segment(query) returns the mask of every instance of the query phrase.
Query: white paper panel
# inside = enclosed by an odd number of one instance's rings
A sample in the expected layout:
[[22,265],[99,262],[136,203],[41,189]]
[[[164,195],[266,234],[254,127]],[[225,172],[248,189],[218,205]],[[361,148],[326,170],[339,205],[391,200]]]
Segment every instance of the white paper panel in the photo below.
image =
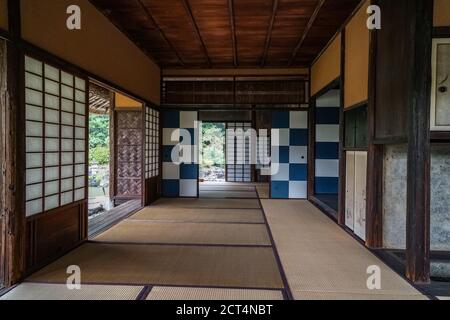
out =
[[46,168],[45,171],[45,181],[50,181],[59,179],[59,168],[57,167],[55,168]]
[[75,90],[75,100],[79,102],[85,103],[86,101],[86,96],[85,92],[79,90]]
[[73,202],[73,192],[71,191],[69,192],[68,192],[61,194],[61,205],[65,205]]
[[42,198],[43,194],[43,188],[42,184],[34,184],[36,185],[31,185],[26,187],[26,201],[33,200],[38,198]]
[[38,168],[40,169],[30,169],[26,170],[26,183],[27,185],[31,184],[38,183],[42,182],[42,173],[43,173],[42,169]]
[[86,135],[86,133],[85,128],[75,128],[75,137],[78,139],[85,139]]
[[75,87],[80,90],[85,91],[86,91],[86,81],[80,78],[76,77],[75,78]]
[[59,203],[59,195],[53,195],[55,196],[46,197],[45,200],[45,210],[47,211],[58,207]]
[[85,165],[83,164],[79,164],[81,165],[76,165],[75,168],[75,176],[78,176],[85,175]]
[[366,236],[366,187],[367,179],[366,181],[367,173],[367,152],[356,152],[355,155],[355,222],[354,231],[357,236],[364,240],[365,240]]
[[59,98],[55,96],[48,94],[46,94],[45,97],[45,106],[52,109],[59,110]]
[[68,165],[73,164],[73,152],[63,152],[61,155],[61,164],[64,165]]
[[76,147],[75,145],[75,151],[82,151],[80,152],[86,151],[85,140],[76,140],[75,143]]
[[79,189],[75,191],[75,196],[74,201],[77,201],[85,199],[85,189],[83,188],[84,189]]
[[42,91],[42,77],[38,76],[35,75],[30,73],[26,73],[25,78],[25,86],[28,88],[37,89],[35,90]]
[[71,127],[74,123],[74,117],[72,113],[62,112],[61,117],[61,123],[65,125],[70,125]]
[[45,92],[48,93],[55,95],[59,95],[59,83],[48,79],[46,79],[45,82]]
[[75,113],[83,115],[87,114],[86,113],[86,109],[85,104],[76,102],[75,105]]
[[59,153],[46,153],[45,156],[45,165],[48,166],[58,166],[59,164]]
[[75,155],[75,163],[79,164],[87,162],[86,161],[85,156],[85,152],[76,152]]
[[59,139],[51,138],[46,138],[45,141],[45,151],[48,152],[58,152],[59,150]]
[[41,153],[35,153],[31,154],[29,153],[27,154],[26,155],[26,167],[27,169],[32,168],[42,167],[43,165],[43,154]]
[[25,102],[28,104],[36,105],[38,106],[42,106],[43,104],[43,94],[40,92],[30,89],[26,89],[25,98]]
[[45,77],[49,79],[51,79],[55,81],[59,82],[59,70],[49,65],[45,64],[45,68],[44,66],[45,72]]
[[43,121],[43,108],[29,105],[26,105],[26,119],[28,120]]
[[74,128],[70,126],[63,126],[65,125],[61,126],[62,136],[62,138],[68,138],[70,139],[74,137]]
[[62,150],[60,151],[66,152],[70,152],[74,151],[73,145],[74,141],[73,139],[62,139],[61,143],[62,145]]
[[64,99],[62,99],[61,102],[61,110],[73,113],[74,111],[74,104],[72,100]]
[[61,82],[66,85],[73,87],[74,85],[74,79],[73,75],[70,74],[63,71],[61,73]]
[[26,136],[29,136],[42,137],[43,133],[43,127],[42,123],[27,121],[26,124]]
[[31,216],[42,212],[42,199],[38,199],[38,200],[31,201],[26,203],[26,216],[29,217]]
[[61,180],[61,192],[65,192],[73,189],[73,180],[74,179],[71,178],[67,179]]
[[42,152],[43,150],[43,139],[41,138],[26,138],[26,152]]
[[41,75],[42,75],[42,70],[43,66],[41,62],[30,57],[26,56],[25,57],[25,70],[28,71]]
[[354,202],[355,194],[354,196],[355,172],[355,152],[349,150],[346,154],[346,196],[345,217],[346,225],[350,230],[354,231]]
[[72,177],[73,175],[73,166],[71,165],[67,166],[63,166],[61,169],[61,177],[62,179]]
[[46,182],[45,185],[45,196],[53,195],[59,193],[59,185],[58,181],[54,181],[50,182]]
[[59,123],[59,111],[54,110],[45,108],[45,121],[48,123]]
[[70,87],[63,85],[61,87],[61,95],[63,98],[72,99],[73,99],[74,91],[74,89]]
[[84,116],[76,115],[75,118],[75,125],[81,127],[86,127],[86,117]]
[[45,127],[45,136],[49,138],[59,138],[60,130],[60,129],[59,125],[51,124],[46,124]]
[[75,188],[78,189],[76,188],[81,188],[85,186],[85,177],[83,176],[84,177],[79,177],[75,178]]

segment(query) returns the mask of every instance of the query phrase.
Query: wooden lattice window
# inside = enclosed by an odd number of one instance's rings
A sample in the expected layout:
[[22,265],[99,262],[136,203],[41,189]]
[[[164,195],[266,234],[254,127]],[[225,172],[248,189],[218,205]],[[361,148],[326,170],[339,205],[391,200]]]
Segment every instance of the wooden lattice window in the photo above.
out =
[[235,136],[232,134],[232,130],[243,130],[243,133],[252,128],[251,123],[227,123],[226,143],[227,147],[226,151],[227,155],[227,172],[226,177],[228,182],[252,182],[252,166],[250,156],[250,143],[249,139],[245,139],[244,136],[240,135]]
[[149,107],[146,107],[145,123],[146,137],[145,164],[145,178],[148,179],[155,177],[159,175],[159,149],[160,145],[159,143],[160,139],[159,128],[159,112]]

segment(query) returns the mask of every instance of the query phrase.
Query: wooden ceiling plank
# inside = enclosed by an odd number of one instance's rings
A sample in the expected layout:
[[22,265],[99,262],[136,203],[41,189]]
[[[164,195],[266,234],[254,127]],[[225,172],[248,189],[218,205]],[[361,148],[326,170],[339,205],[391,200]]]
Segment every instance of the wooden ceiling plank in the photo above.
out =
[[274,24],[278,9],[279,1],[277,0],[273,0],[273,6],[271,18],[267,33],[266,41],[265,42],[265,46],[261,62],[261,66],[263,67],[265,66],[267,57],[271,42],[272,37],[272,33]]
[[288,65],[291,66],[294,62],[300,50],[312,27],[318,16],[320,11],[324,4],[325,4],[326,0],[319,0],[319,1],[313,13],[308,22],[304,32],[303,33],[300,39],[293,52]]
[[230,20],[230,24],[232,40],[233,54],[233,63],[236,68],[239,64],[237,49],[236,30],[236,21],[235,17],[234,0],[228,0],[228,4]]
[[194,16],[190,5],[188,1],[190,0],[181,0],[186,11],[189,19],[196,32],[196,36],[200,42],[202,46],[203,51],[206,58],[207,59],[208,67],[211,68],[212,66],[211,60],[206,46],[204,41],[202,37],[198,26]]
[[184,68],[185,64],[179,53],[173,45],[169,40],[164,32],[156,22],[148,9],[141,0],[137,0],[138,3],[141,8],[145,13],[147,17],[156,28],[160,34],[161,36],[167,44],[175,54],[176,55],[179,62]]

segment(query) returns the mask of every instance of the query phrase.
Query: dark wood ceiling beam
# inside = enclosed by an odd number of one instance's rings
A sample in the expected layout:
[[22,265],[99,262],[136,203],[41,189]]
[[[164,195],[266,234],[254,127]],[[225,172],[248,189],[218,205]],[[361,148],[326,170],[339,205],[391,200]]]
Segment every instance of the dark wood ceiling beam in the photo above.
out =
[[156,22],[148,9],[141,0],[137,0],[137,2],[141,8],[145,13],[147,17],[150,21],[157,29],[163,39],[177,57],[178,60],[181,66],[185,67],[185,64],[179,53],[167,37],[164,32]]
[[210,69],[212,66],[211,60],[206,46],[202,37],[200,31],[193,14],[189,3],[188,0],[181,0],[190,20],[190,21],[193,26],[195,30],[196,35],[202,46],[203,52],[207,60],[207,62]]
[[303,33],[300,39],[293,52],[288,65],[291,66],[294,62],[301,48],[317,18],[320,11],[324,4],[326,0],[319,0],[319,1],[313,13],[308,22],[304,32]]
[[236,68],[239,64],[237,49],[236,31],[235,14],[234,4],[234,0],[228,0],[228,4],[230,21],[230,26],[232,39],[233,57],[233,63]]
[[279,1],[277,0],[273,0],[273,5],[271,18],[267,33],[265,44],[265,46],[261,62],[261,66],[263,67],[265,66],[267,57],[271,42],[272,37],[272,33],[275,20],[277,14]]

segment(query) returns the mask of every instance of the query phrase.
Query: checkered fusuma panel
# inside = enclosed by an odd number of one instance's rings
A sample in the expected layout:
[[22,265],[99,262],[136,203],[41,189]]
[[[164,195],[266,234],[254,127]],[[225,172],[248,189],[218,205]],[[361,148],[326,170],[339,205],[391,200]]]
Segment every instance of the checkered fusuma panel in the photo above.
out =
[[272,170],[277,172],[272,174],[271,181],[271,197],[275,199],[305,199],[307,196],[307,184],[308,172],[307,168],[308,154],[308,115],[307,111],[277,111],[272,113],[272,130],[279,129],[279,142],[274,139],[274,131],[272,131]]
[[[199,117],[197,111],[165,111],[163,114],[163,172],[162,191],[163,197],[198,197],[198,166],[195,162],[198,144],[195,140],[199,138],[195,136],[195,123]],[[187,161],[183,161],[187,158],[191,159]]]
[[315,194],[337,194],[339,182],[339,142],[340,136],[339,132],[340,112],[339,101],[335,99],[318,99],[315,112],[316,122],[316,135],[315,158]]

